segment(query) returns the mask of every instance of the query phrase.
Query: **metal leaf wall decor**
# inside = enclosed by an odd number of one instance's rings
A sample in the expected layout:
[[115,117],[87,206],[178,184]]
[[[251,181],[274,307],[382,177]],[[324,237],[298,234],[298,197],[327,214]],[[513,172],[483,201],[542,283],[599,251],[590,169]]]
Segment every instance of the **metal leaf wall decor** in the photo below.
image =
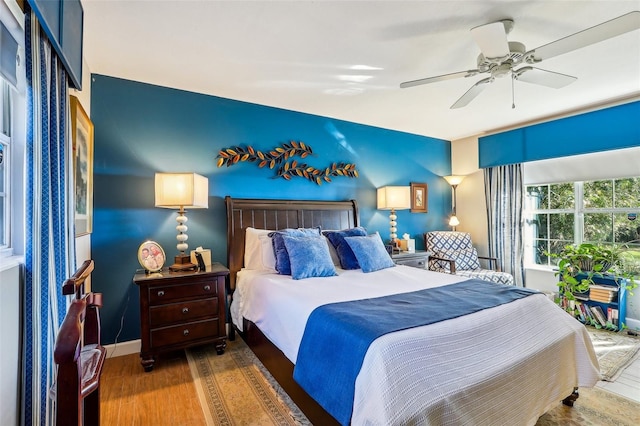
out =
[[291,158],[298,156],[303,159],[313,154],[312,147],[302,142],[291,141],[288,143],[284,143],[266,152],[259,151],[250,146],[236,146],[221,149],[217,156],[217,167],[225,166],[229,167],[241,162],[257,162],[258,167],[262,168],[267,166],[271,169],[275,169],[276,176],[288,180],[294,177],[302,177],[319,185],[324,181],[331,182],[333,177],[342,176],[353,178],[359,177],[355,164],[341,162],[332,164],[327,167],[319,169]]

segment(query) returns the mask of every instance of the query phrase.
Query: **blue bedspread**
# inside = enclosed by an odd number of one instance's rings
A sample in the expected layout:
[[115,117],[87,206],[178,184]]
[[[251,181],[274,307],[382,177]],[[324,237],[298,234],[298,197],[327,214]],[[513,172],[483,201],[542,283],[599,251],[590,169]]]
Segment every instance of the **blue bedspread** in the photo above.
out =
[[352,413],[356,379],[369,346],[377,338],[388,333],[447,320],[513,301],[539,292],[534,290],[497,284],[475,279],[430,289],[370,299],[329,304],[318,307],[310,315],[302,339],[294,371],[294,378],[305,390],[312,397],[343,425],[349,424]]

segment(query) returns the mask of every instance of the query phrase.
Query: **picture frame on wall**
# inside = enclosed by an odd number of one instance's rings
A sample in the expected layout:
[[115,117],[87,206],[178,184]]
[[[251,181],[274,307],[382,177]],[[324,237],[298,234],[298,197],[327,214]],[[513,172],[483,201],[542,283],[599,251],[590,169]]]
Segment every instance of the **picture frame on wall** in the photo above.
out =
[[426,183],[422,183],[410,182],[411,200],[411,213],[427,213],[428,209],[428,188]]
[[94,126],[78,99],[74,96],[70,96],[71,123],[73,162],[73,168],[75,187],[75,233],[76,237],[92,233],[93,205],[93,169],[94,147]]

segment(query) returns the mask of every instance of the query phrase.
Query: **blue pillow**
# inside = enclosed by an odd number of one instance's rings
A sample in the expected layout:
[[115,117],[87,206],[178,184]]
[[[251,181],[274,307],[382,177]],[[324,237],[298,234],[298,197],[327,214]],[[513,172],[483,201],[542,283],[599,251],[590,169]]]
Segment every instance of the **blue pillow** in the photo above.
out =
[[272,243],[276,260],[276,270],[279,274],[286,275],[291,275],[291,268],[288,253],[282,237],[286,235],[302,237],[321,237],[320,228],[300,228],[296,229],[289,228],[273,232],[268,234],[272,239]]
[[363,272],[367,273],[395,266],[385,247],[379,234],[376,232],[374,235],[348,237],[344,238],[352,250]]
[[282,238],[289,254],[291,273],[293,279],[297,280],[312,277],[327,277],[337,275],[333,262],[330,255],[329,248],[325,239],[316,237],[298,237],[285,234]]
[[365,228],[361,227],[352,228],[338,231],[324,231],[323,233],[329,240],[336,250],[342,269],[357,269],[360,267],[356,258],[352,250],[345,240],[346,237],[357,236],[366,236],[367,234]]

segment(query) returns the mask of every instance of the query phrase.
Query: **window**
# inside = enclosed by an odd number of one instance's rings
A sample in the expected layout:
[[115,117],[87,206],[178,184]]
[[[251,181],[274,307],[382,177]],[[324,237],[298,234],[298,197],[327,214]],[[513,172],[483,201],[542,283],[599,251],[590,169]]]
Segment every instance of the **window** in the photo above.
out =
[[525,195],[525,263],[554,266],[554,260],[544,253],[557,253],[567,244],[587,242],[607,245],[612,244],[621,245],[625,251],[624,258],[626,271],[640,275],[640,220],[637,215],[640,211],[640,177],[526,186]]
[[0,78],[0,89],[2,97],[0,101],[0,251],[7,250],[10,246],[10,227],[11,221],[9,191],[11,182],[10,177],[10,151],[11,133],[10,129],[11,117],[11,99],[9,86],[4,80]]
[[26,79],[24,42],[23,13],[16,1],[0,1],[1,50],[0,71],[0,258],[12,256],[21,257],[25,252],[25,197],[26,137]]

